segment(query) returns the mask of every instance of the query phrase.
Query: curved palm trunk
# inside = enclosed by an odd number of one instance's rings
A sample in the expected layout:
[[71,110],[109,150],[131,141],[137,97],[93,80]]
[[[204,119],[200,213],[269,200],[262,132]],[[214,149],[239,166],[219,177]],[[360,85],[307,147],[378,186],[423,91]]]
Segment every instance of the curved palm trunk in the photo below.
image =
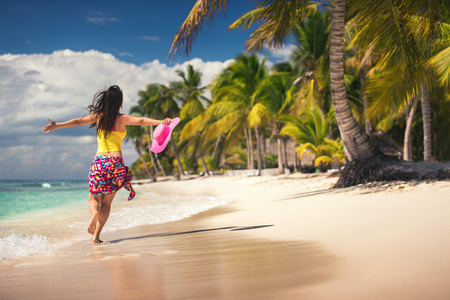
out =
[[[154,156],[155,156],[156,164],[154,164],[155,172],[155,174],[162,173],[163,177],[167,176],[167,175],[162,165],[158,155],[156,153]],[[150,126],[150,135],[151,136],[147,135],[147,138],[149,138],[148,143],[149,150],[149,154],[151,158],[153,163],[154,163],[153,154],[152,155],[151,149],[150,151],[151,145],[150,141],[152,138],[153,126]],[[160,171],[157,170],[158,166],[160,170]],[[149,133],[148,131],[147,133]]]
[[192,162],[192,168],[195,173],[198,167],[197,158],[197,148],[199,147],[200,141],[200,136],[197,135],[195,140],[194,151],[193,150],[191,158]]
[[246,138],[247,148],[247,169],[251,169],[250,166],[250,149],[249,151],[250,145],[250,141],[249,134],[247,128],[244,128],[244,133]]
[[263,162],[263,168],[266,169],[267,169],[267,155],[266,142],[266,138],[264,133],[263,132],[262,137],[263,148],[262,150],[263,154],[262,152]]
[[203,152],[201,148],[201,145],[199,145],[199,152],[203,167],[205,171],[205,175],[209,176],[210,175],[207,165],[205,161]]
[[422,113],[424,132],[424,161],[432,161],[432,145],[431,124],[432,122],[431,117],[431,113],[429,93],[428,87],[426,83],[422,83],[421,95]]
[[331,90],[334,110],[338,125],[345,148],[348,155],[347,158],[349,161],[356,160],[363,160],[375,156],[378,152],[378,150],[367,134],[362,131],[356,121],[352,113],[347,98],[344,77],[344,60],[343,56],[344,44],[344,37],[345,12],[346,0],[334,0],[332,8],[332,18],[330,50],[330,72]]
[[407,119],[405,131],[404,142],[404,160],[408,161],[412,161],[413,160],[412,149],[412,127],[414,118],[417,108],[419,102],[419,98],[418,97],[414,97],[413,102],[411,109],[407,114]]
[[136,151],[141,159],[142,159],[145,169],[150,179],[154,182],[156,182],[156,178],[150,171],[148,167],[144,157],[140,148],[140,143],[136,142],[135,143],[135,147]]
[[157,164],[163,175],[163,176],[167,176],[167,175],[161,163],[161,160],[160,160],[158,155],[156,153],[155,155]]
[[213,152],[212,157],[215,157],[220,141],[221,137],[222,134],[219,134],[217,138]]
[[279,174],[283,174],[284,170],[283,164],[282,151],[282,146],[281,135],[277,134],[277,138],[278,154],[278,168]]
[[277,121],[275,125],[275,134],[277,138],[278,154],[278,168],[279,174],[283,174],[284,173],[283,158],[283,151],[282,138],[280,133],[281,127],[281,123],[280,125]]
[[296,144],[294,141],[293,146],[294,144],[294,149],[293,154],[294,152],[294,159],[293,161],[294,165],[294,172],[299,170],[298,163],[298,161],[295,149],[296,148]]
[[261,174],[262,165],[261,152],[261,148],[260,137],[258,129],[258,126],[255,126],[256,141],[257,153],[257,158],[258,176],[262,175]]
[[[147,139],[148,145],[149,155],[151,159],[152,163],[155,173],[156,174],[158,174],[158,170],[151,150],[150,151],[151,145],[151,141],[150,132],[147,128]],[[165,172],[163,168],[161,168],[164,177],[165,176],[166,176]]]
[[175,155],[179,169],[180,173],[180,177],[182,175],[184,175],[184,171],[181,164],[179,157],[179,156],[174,139],[173,140],[173,136],[172,134],[171,139],[170,137],[172,143]]
[[249,143],[248,147],[249,151],[249,169],[253,169],[255,168],[254,163],[254,153],[253,144],[252,129],[249,127],[248,131],[249,135]]

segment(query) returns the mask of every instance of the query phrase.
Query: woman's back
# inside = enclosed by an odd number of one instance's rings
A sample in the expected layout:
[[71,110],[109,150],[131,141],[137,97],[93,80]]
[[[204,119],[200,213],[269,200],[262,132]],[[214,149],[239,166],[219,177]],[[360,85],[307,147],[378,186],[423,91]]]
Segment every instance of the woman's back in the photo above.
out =
[[101,128],[97,128],[97,135],[98,147],[97,154],[102,153],[121,152],[121,148],[122,142],[126,134],[126,125],[120,122],[121,116],[120,114],[116,119],[113,130],[108,133]]

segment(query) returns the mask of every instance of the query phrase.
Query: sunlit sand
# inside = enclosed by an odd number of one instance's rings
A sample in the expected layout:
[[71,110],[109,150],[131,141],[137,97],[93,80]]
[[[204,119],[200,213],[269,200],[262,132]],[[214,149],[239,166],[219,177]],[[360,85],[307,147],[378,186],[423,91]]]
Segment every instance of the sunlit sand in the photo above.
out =
[[448,255],[450,248],[450,181],[381,183],[338,190],[330,189],[337,179],[324,174],[314,175],[293,174],[286,176],[241,178],[220,176],[177,181],[168,181],[136,186],[137,192],[150,191],[157,194],[190,195],[208,195],[223,199],[230,203],[179,221],[156,225],[149,225],[105,233],[103,244],[93,247],[86,242],[80,242],[61,249],[52,256],[14,266],[0,271],[0,293],[2,299],[85,299],[98,297],[102,299],[410,299],[450,299],[450,262]]

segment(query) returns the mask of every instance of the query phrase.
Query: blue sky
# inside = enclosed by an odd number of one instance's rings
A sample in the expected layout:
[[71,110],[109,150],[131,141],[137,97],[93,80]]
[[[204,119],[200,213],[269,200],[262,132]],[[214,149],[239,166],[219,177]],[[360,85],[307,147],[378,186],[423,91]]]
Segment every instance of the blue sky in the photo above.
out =
[[191,0],[144,1],[31,1],[20,0],[16,1],[2,1],[0,5],[0,35],[2,39],[0,46],[0,53],[26,54],[35,53],[50,53],[55,50],[68,49],[76,51],[84,51],[93,49],[103,52],[110,53],[121,60],[139,65],[145,62],[157,59],[162,62],[169,64],[177,63],[192,57],[199,57],[205,60],[224,60],[235,57],[239,53],[244,51],[244,43],[250,33],[242,30],[227,31],[226,28],[241,15],[255,6],[253,2],[244,0],[231,2],[226,14],[216,18],[214,25],[211,29],[205,26],[195,43],[191,53],[188,58],[178,56],[173,60],[167,58],[172,39],[191,9],[195,1]]
[[[94,129],[88,129],[88,126],[57,130],[48,134],[42,133],[41,128],[48,123],[47,118],[58,122],[86,115],[85,107],[90,104],[95,93],[113,84],[119,85],[124,92],[124,107],[122,112],[126,114],[138,99],[138,92],[150,83],[166,84],[179,78],[175,71],[185,70],[189,63],[202,74],[202,85],[208,85],[236,56],[244,51],[244,44],[251,32],[238,30],[227,31],[227,27],[240,16],[254,7],[253,1],[231,1],[226,14],[216,18],[212,28],[204,27],[194,44],[189,57],[177,56],[173,59],[167,57],[173,38],[193,6],[194,0],[160,1],[16,1],[0,1],[0,99],[0,180],[41,179],[86,179],[88,169],[97,148]],[[122,147],[127,166],[131,164],[139,157],[129,142]],[[268,64],[285,59],[289,56],[291,45],[270,54]]]

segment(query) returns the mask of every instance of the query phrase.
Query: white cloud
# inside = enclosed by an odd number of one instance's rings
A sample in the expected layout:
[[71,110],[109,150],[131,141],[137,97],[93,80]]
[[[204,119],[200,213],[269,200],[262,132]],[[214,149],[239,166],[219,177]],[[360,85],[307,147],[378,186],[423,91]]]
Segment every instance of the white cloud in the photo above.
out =
[[158,36],[141,36],[136,38],[139,39],[149,41],[158,41],[162,39]]
[[288,61],[290,58],[295,47],[296,46],[292,44],[288,44],[279,49],[275,49],[269,50],[270,56],[276,61],[274,62]]
[[[95,93],[113,84],[119,85],[124,93],[124,113],[128,112],[131,106],[135,105],[138,99],[137,93],[149,83],[155,82],[165,84],[179,79],[175,71],[179,69],[186,69],[187,64],[191,64],[203,74],[202,85],[208,85],[220,71],[232,61],[220,62],[205,62],[197,58],[172,67],[155,60],[139,66],[121,61],[110,54],[93,50],[82,52],[75,52],[71,50],[62,50],[47,54],[17,55],[8,54],[0,55],[0,125],[3,129],[0,133],[0,179],[69,178],[84,178],[96,149],[93,129],[77,128],[64,129],[47,134],[42,133],[41,127],[47,124],[47,119],[61,121],[85,115],[83,108],[90,104]],[[130,165],[136,158],[132,145],[127,143],[124,147],[125,162]]]
[[119,53],[119,56],[123,57],[124,56],[133,57],[133,54],[129,52],[123,52]]
[[99,25],[103,25],[115,23],[119,23],[121,22],[120,19],[119,19],[115,17],[100,17],[90,16],[85,19],[88,21],[88,22]]

